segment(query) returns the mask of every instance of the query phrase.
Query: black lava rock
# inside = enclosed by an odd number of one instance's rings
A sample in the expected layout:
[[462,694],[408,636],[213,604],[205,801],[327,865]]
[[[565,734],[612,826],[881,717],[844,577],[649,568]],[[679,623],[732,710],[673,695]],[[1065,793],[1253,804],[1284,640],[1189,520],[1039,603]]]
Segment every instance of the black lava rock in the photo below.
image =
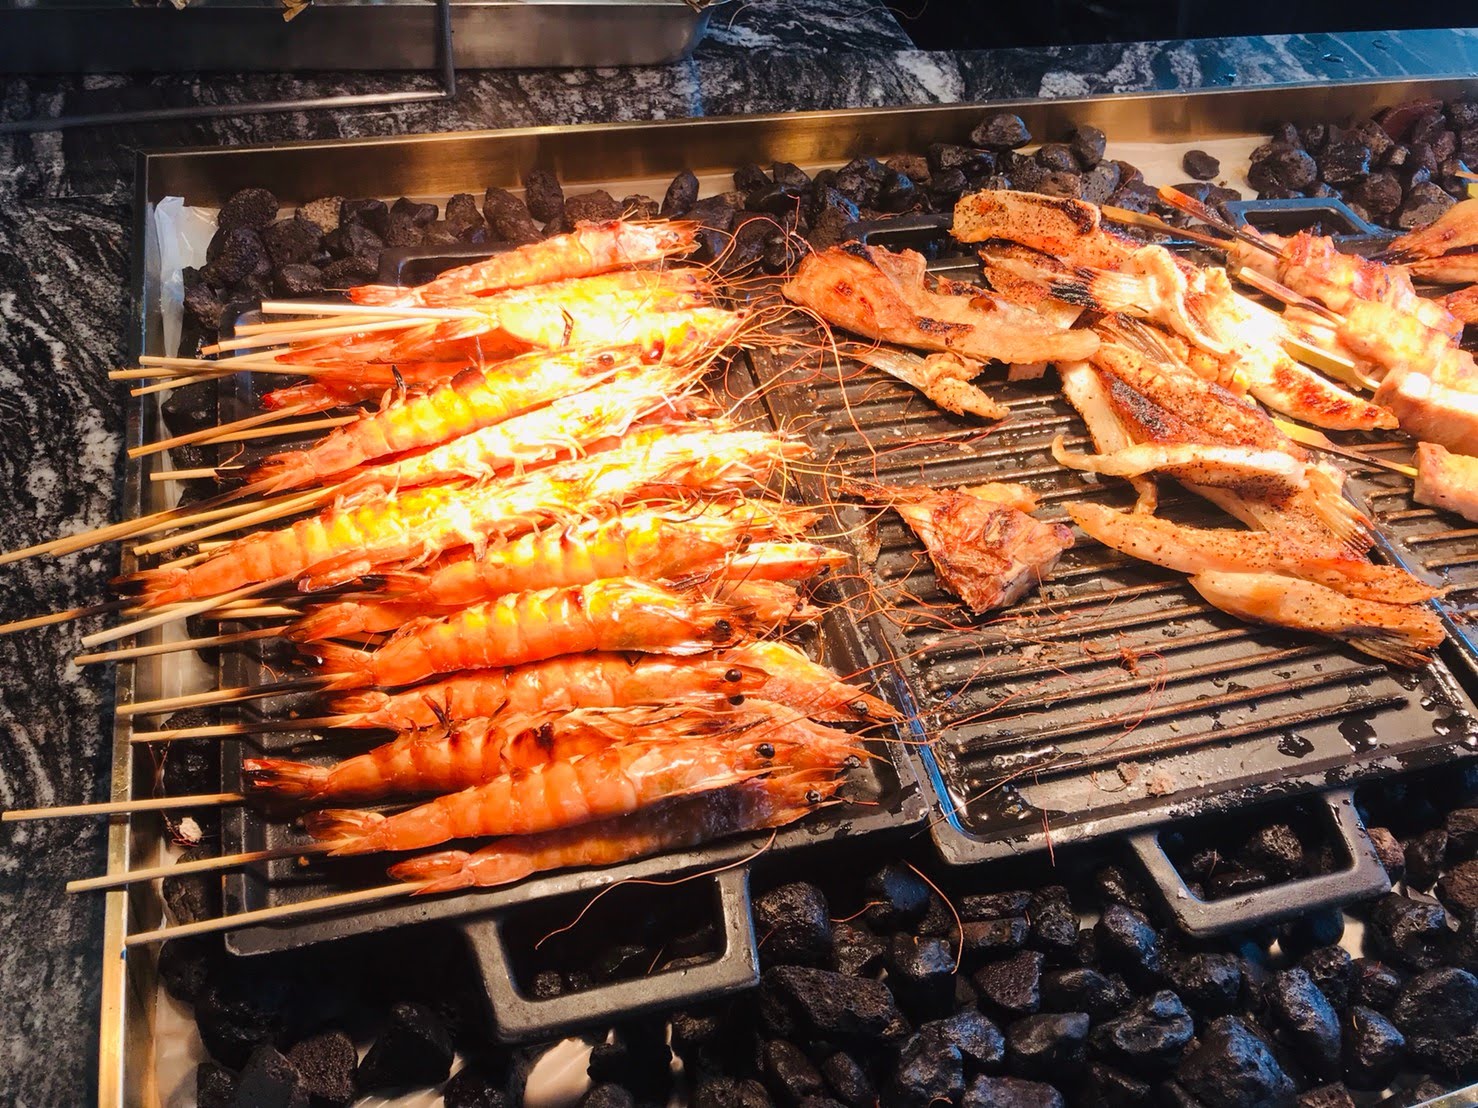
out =
[[1073,130],[1069,137],[1068,144],[1082,169],[1090,170],[1098,166],[1102,161],[1106,146],[1106,135],[1099,129],[1091,125],[1080,125]]
[[1220,172],[1220,161],[1203,150],[1189,150],[1182,159],[1182,167],[1185,173],[1192,178],[1199,181],[1206,181],[1215,178]]
[[1406,1037],[1410,1056],[1425,1068],[1465,1079],[1478,1069],[1478,978],[1466,971],[1448,966],[1424,972],[1411,979],[1403,989],[1391,1013],[1391,1019]]
[[208,249],[209,262],[200,271],[203,279],[219,288],[233,286],[250,276],[265,276],[271,272],[271,259],[258,231],[245,227],[218,230]]
[[1093,881],[1099,902],[1103,906],[1114,904],[1125,905],[1143,913],[1147,908],[1148,904],[1144,891],[1136,884],[1118,866],[1104,866],[1094,872]]
[[234,1104],[239,1080],[236,1073],[213,1061],[205,1061],[198,1065],[196,1071],[196,1108],[230,1108]]
[[1398,882],[1404,877],[1405,869],[1404,847],[1400,842],[1386,827],[1369,827],[1367,832],[1376,853],[1392,882]]
[[1121,1071],[1098,1062],[1089,1064],[1082,1092],[1082,1102],[1090,1108],[1134,1108],[1151,1102],[1153,1093],[1149,1084]]
[[907,1027],[890,991],[880,982],[807,967],[782,966],[765,971],[761,981],[759,1001],[761,1019],[772,1032],[786,1038],[806,1040],[820,1038],[843,1045],[864,1045],[895,1040]]
[[1412,187],[1398,213],[1395,224],[1402,229],[1407,230],[1425,226],[1433,222],[1447,211],[1455,202],[1454,198],[1435,183],[1427,182]]
[[525,190],[525,204],[530,214],[537,220],[544,223],[561,218],[565,213],[564,193],[558,179],[552,172],[542,169],[535,169],[526,173],[522,178]]
[[1077,967],[1047,972],[1041,979],[1042,1008],[1048,1011],[1085,1011],[1096,1020],[1106,1019],[1123,1011],[1131,1001],[1132,994],[1122,977],[1116,974],[1107,975],[1088,967]]
[[1054,898],[1035,902],[1030,913],[1030,932],[1029,945],[1043,952],[1051,963],[1058,965],[1069,964],[1077,959],[1078,921],[1077,915],[1070,902],[1063,898]]
[[220,942],[215,936],[203,935],[170,940],[161,945],[158,957],[158,975],[170,995],[185,1003],[193,1003],[205,985],[211,973],[223,956]]
[[1174,992],[1163,990],[1134,1005],[1125,1015],[1102,1024],[1094,1030],[1091,1041],[1095,1053],[1109,1063],[1141,1076],[1160,1076],[1176,1065],[1194,1034],[1194,1024],[1183,1003]]
[[1450,935],[1447,914],[1440,904],[1421,903],[1392,892],[1377,901],[1370,914],[1368,935],[1377,949],[1384,957],[1402,967],[1415,970],[1431,969],[1442,961],[1443,949]]
[[1007,1068],[1016,1076],[1049,1080],[1070,1079],[1085,1061],[1090,1018],[1085,1012],[1035,1014],[1019,1019],[1009,1025],[1006,1036]]
[[1061,1093],[1051,1085],[1012,1077],[992,1077],[982,1076],[974,1079],[966,1090],[962,1108],[1064,1108],[1065,1103]]
[[1334,1008],[1342,1011],[1348,1006],[1350,993],[1355,973],[1354,963],[1346,950],[1337,946],[1326,946],[1310,952],[1301,959],[1299,965],[1308,975]]
[[320,251],[324,235],[323,229],[311,220],[296,215],[291,218],[277,221],[264,228],[261,233],[262,240],[274,265],[278,267],[294,264],[310,262]]
[[840,923],[833,926],[833,941],[835,965],[838,971],[853,976],[867,976],[883,964],[885,953],[885,947],[882,941],[867,930],[848,923]]
[[1046,169],[1068,172],[1077,172],[1080,167],[1076,157],[1068,145],[1064,143],[1046,143],[1039,148],[1035,156],[1038,163]]
[[274,275],[274,289],[278,295],[285,297],[305,297],[321,293],[325,287],[323,271],[317,266],[309,263],[283,265]]
[[991,1008],[1009,1016],[1027,1015],[1037,1011],[1041,1002],[1041,981],[1044,958],[1040,951],[1020,951],[1010,958],[987,964],[973,974],[972,981],[983,1003]]
[[1120,184],[1120,171],[1116,162],[1102,162],[1081,176],[1081,198],[1091,203],[1102,204],[1108,201]]
[[236,192],[222,205],[217,218],[217,228],[228,230],[239,228],[260,229],[271,223],[276,217],[279,207],[279,201],[273,193],[263,188],[247,188]]
[[761,1064],[764,1081],[774,1097],[782,1102],[793,1103],[806,1096],[823,1093],[823,1076],[802,1050],[790,1042],[782,1039],[766,1040],[761,1049]]
[[1177,993],[1187,1005],[1203,1016],[1226,1014],[1235,1009],[1242,990],[1241,961],[1233,954],[1209,952],[1188,954],[1174,959],[1167,965],[1167,977]]
[[453,1059],[453,1043],[442,1020],[432,1009],[419,1003],[399,1002],[391,1005],[388,1024],[371,1046],[357,1070],[356,1081],[361,1089],[372,1090],[386,1087],[432,1085],[447,1079]]
[[864,894],[869,904],[863,916],[868,925],[879,931],[907,930],[920,922],[928,910],[931,894],[929,886],[917,873],[901,862],[891,862],[872,874],[864,884]]
[[403,217],[415,225],[422,227],[428,226],[437,220],[438,216],[437,204],[413,201],[407,197],[400,197],[390,206],[390,215],[392,219],[397,216]]
[[384,201],[377,199],[345,199],[341,205],[339,223],[341,228],[348,224],[356,224],[369,230],[380,238],[388,228],[389,208]]
[[1356,186],[1353,192],[1352,199],[1376,215],[1384,216],[1398,209],[1402,199],[1401,183],[1395,174],[1385,169],[1371,173]]
[[1328,143],[1318,157],[1319,178],[1331,184],[1353,182],[1367,174],[1371,167],[1371,149],[1363,143],[1355,139],[1342,139]]
[[618,1084],[608,1083],[601,1083],[592,1086],[579,1100],[577,1108],[635,1108],[637,1102],[632,1093]]
[[1447,813],[1444,819],[1444,829],[1448,837],[1449,858],[1453,860],[1464,860],[1478,856],[1478,808],[1457,808]]
[[212,974],[199,994],[195,1004],[195,1017],[205,1047],[213,1058],[231,1067],[242,1067],[256,1047],[278,1043],[285,1032],[286,1013],[291,999],[291,989],[284,979],[276,974],[256,972],[234,972],[234,967],[223,965],[220,972]]
[[1292,968],[1276,974],[1263,993],[1278,1035],[1295,1049],[1310,1071],[1328,1080],[1336,1079],[1340,1072],[1340,1027],[1337,1013],[1306,971],[1300,968]]
[[1437,896],[1450,911],[1460,916],[1478,913],[1478,860],[1469,859],[1450,868],[1440,879],[1437,886]]
[[225,309],[225,301],[218,289],[201,280],[185,288],[183,306],[188,317],[205,332],[214,335],[220,327]]
[[1443,867],[1447,845],[1447,834],[1445,830],[1436,828],[1408,840],[1404,850],[1406,883],[1409,887],[1417,889],[1429,889],[1436,881]]
[[1266,151],[1263,157],[1249,165],[1248,181],[1263,194],[1275,189],[1298,190],[1308,187],[1318,179],[1319,169],[1314,157],[1300,149],[1278,146]]
[[378,262],[374,259],[356,256],[338,259],[323,267],[323,281],[326,289],[347,289],[376,279],[378,272]]
[[830,1055],[821,1063],[820,1070],[826,1085],[837,1098],[852,1108],[870,1108],[877,1103],[877,1094],[872,1081],[866,1071],[853,1055],[844,1051],[839,1051]]
[[1017,115],[1006,113],[998,113],[987,118],[971,132],[970,139],[974,145],[994,150],[1012,150],[1025,145],[1031,141],[1031,135],[1024,121]]
[[770,175],[775,184],[785,186],[802,191],[810,187],[812,180],[810,176],[796,165],[788,162],[775,162],[771,164]]
[[765,962],[827,966],[832,962],[833,934],[827,900],[819,888],[807,882],[794,882],[770,890],[757,898],[754,904],[755,926],[762,940],[760,950]]
[[[377,260],[385,247],[382,236],[364,224],[356,221],[343,221],[339,228],[325,237],[324,244],[329,253],[336,258],[346,258],[350,257]],[[388,233],[388,211],[386,229]]]
[[969,894],[960,898],[957,908],[963,921],[974,922],[1005,919],[1025,915],[1031,902],[1031,894],[1025,891],[1008,891],[988,894]]
[[352,1040],[342,1031],[329,1031],[308,1038],[294,1045],[288,1053],[288,1058],[300,1073],[304,1086],[316,1106],[338,1108],[349,1105],[356,1097],[354,1080],[358,1061],[358,1055]]
[[951,1011],[954,1002],[956,962],[954,952],[945,940],[932,937],[918,937],[907,934],[894,936],[889,950],[888,969],[888,986],[902,1006],[911,1013],[927,1017],[938,1016]]
[[1297,1108],[1355,1108],[1354,1101],[1349,1092],[1344,1086],[1336,1083],[1317,1087],[1299,1094],[1295,1102]]
[[582,221],[603,222],[619,218],[621,214],[620,204],[605,190],[597,189],[587,193],[567,197],[565,203],[565,215],[571,221],[577,223]]
[[1159,937],[1145,915],[1123,904],[1113,903],[1105,908],[1095,929],[1099,954],[1106,965],[1121,970],[1130,983],[1141,989],[1153,987],[1161,977],[1162,952]]
[[947,1018],[925,1024],[919,1029],[938,1036],[960,1050],[967,1074],[998,1071],[1005,1056],[1005,1040],[999,1028],[979,1011],[972,1009],[964,1009]]
[[699,186],[696,176],[689,170],[684,170],[675,176],[664,196],[659,213],[665,218],[676,218],[685,215],[697,200]]
[[426,226],[416,221],[412,213],[403,209],[398,211],[392,207],[384,240],[386,246],[393,248],[412,248],[424,245],[426,236]]
[[[483,203],[483,216],[496,239],[519,245],[540,241],[543,236],[542,230],[531,214],[525,202],[504,189],[493,187],[486,190]],[[570,220],[577,218],[567,210]]]
[[932,1029],[920,1028],[902,1047],[893,1073],[890,1103],[909,1108],[924,1108],[938,1102],[954,1102],[964,1091],[964,1070],[962,1052],[945,1036]]
[[741,1080],[733,1077],[720,1077],[698,1082],[693,1091],[692,1108],[772,1108],[773,1103],[763,1085],[752,1079]]
[[1297,958],[1318,948],[1330,948],[1339,942],[1344,933],[1345,921],[1343,912],[1338,907],[1305,913],[1279,927],[1279,946],[1288,957]]
[[1213,1020],[1203,1031],[1196,1046],[1188,1051],[1176,1071],[1176,1082],[1208,1108],[1270,1108],[1291,1103],[1296,1088],[1266,1045],[1236,1016],[1224,1016]]
[[1350,1003],[1388,1014],[1394,1005],[1405,982],[1405,977],[1398,971],[1378,960],[1362,958],[1353,961],[1349,995]]
[[309,1108],[308,1093],[296,1068],[290,1061],[271,1046],[261,1045],[253,1051],[239,1078],[234,1103],[241,1108]]
[[[1008,954],[1019,949],[1026,943],[1030,925],[1024,917],[976,921],[961,924],[961,935],[965,960],[970,964]],[[1076,926],[1072,937],[1076,940]]]
[[672,1052],[668,1045],[665,1026],[654,1021],[635,1021],[618,1026],[612,1042],[596,1044],[592,1049],[587,1066],[587,1074],[593,1082],[616,1084],[630,1090],[641,1100],[665,1103],[671,1086],[671,1068]]
[[1356,1005],[1351,1010],[1345,1026],[1343,1042],[1344,1079],[1355,1088],[1377,1090],[1384,1089],[1395,1075],[1405,1054],[1405,1038],[1397,1028],[1379,1012]]

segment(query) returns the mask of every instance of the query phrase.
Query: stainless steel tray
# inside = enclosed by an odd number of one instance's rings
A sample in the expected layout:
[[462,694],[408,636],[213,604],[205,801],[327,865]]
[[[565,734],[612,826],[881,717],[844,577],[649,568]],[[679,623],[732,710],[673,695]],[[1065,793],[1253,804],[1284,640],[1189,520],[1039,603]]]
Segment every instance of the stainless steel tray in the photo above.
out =
[[[443,198],[455,192],[516,185],[521,172],[537,166],[555,171],[567,187],[615,187],[659,195],[674,172],[691,167],[713,192],[737,164],[785,159],[808,169],[839,165],[858,155],[920,151],[931,142],[963,140],[985,109],[980,105],[956,105],[449,134],[260,147],[214,148],[144,153],[136,177],[135,243],[145,243],[154,205],[167,196],[182,196],[189,205],[217,206],[236,189],[249,185],[269,186],[288,205],[327,195],[363,196],[369,181],[380,195]],[[1263,134],[1277,120],[1338,118],[1417,97],[1446,97],[1478,90],[1474,78],[1451,78],[1134,95],[1078,100],[1004,102],[990,107],[1018,112],[1035,134],[1057,134],[1075,123],[1093,123],[1119,141],[1206,140]],[[125,934],[155,926],[161,913],[157,891],[147,886],[107,896],[99,1086],[101,1104],[155,1104],[159,1097],[153,1082],[155,962],[145,951],[123,958]],[[140,249],[134,261],[132,353],[164,353],[157,280]],[[114,822],[109,842],[109,872],[155,863],[161,846],[157,820]],[[128,720],[116,724],[112,798],[124,801],[146,784],[147,756],[130,748]],[[173,691],[156,658],[118,668],[120,698],[146,698]],[[124,511],[152,510],[160,486],[134,465],[126,477]],[[154,402],[129,412],[128,445],[157,435],[158,407]]]
[[[0,73],[55,73],[347,70],[429,70],[439,66],[435,0],[320,0],[288,23],[278,0],[193,0],[183,11],[166,2],[156,7],[137,7],[128,0],[7,0],[0,4]],[[456,67],[496,69],[546,67],[658,65],[686,58],[706,31],[710,11],[681,0],[450,0]]]

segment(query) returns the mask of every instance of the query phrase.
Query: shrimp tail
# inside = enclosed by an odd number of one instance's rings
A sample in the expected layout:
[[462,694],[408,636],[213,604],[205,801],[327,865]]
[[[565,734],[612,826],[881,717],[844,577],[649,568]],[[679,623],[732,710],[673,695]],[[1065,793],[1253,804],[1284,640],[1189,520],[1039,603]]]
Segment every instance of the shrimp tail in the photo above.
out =
[[361,285],[347,290],[349,298],[356,304],[375,305],[393,305],[406,297],[406,290],[402,287],[378,285]]
[[325,642],[318,642],[305,649],[309,655],[317,659],[320,669],[320,674],[327,682],[326,688],[331,690],[360,688],[374,683],[372,677],[372,654],[341,644]]
[[361,580],[366,588],[383,592],[388,595],[397,597],[406,596],[416,597],[422,595],[428,583],[428,574],[412,570],[393,570],[377,569],[374,573]]
[[327,809],[307,814],[303,819],[306,830],[316,841],[331,844],[333,854],[350,854],[367,853],[380,849],[374,834],[387,819],[384,815],[377,812],[349,809]]
[[247,791],[252,794],[295,799],[311,799],[318,795],[329,779],[328,768],[290,760],[266,757],[243,760],[243,769]]
[[253,493],[268,494],[314,484],[316,477],[304,451],[295,451],[273,455],[262,462],[251,472],[249,483]]
[[409,859],[391,866],[387,872],[392,878],[422,886],[414,890],[415,895],[424,895],[451,891],[472,886],[474,882],[473,875],[467,864],[471,857],[467,851],[442,851]]

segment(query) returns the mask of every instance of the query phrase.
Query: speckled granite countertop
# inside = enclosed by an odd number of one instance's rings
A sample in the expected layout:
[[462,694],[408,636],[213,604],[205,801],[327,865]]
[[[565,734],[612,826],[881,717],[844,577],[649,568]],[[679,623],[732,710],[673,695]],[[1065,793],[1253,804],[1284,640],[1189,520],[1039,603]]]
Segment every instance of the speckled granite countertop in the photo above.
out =
[[[621,70],[462,73],[457,101],[344,112],[316,112],[41,134],[0,140],[0,548],[8,549],[116,518],[124,395],[104,375],[124,354],[133,154],[143,147],[250,143],[444,130],[774,111],[1424,75],[1478,73],[1478,30],[1302,36],[947,53],[918,51],[882,6],[861,0],[752,0],[715,12],[709,36],[690,60],[672,66]],[[65,896],[64,880],[102,870],[105,829],[90,821],[6,826],[0,843],[0,1103],[36,1107],[87,1104],[94,1099],[101,921],[99,900]],[[105,666],[81,675],[69,662],[76,627],[0,639],[0,805],[6,808],[99,799],[105,788],[112,674]],[[170,104],[260,100],[429,85],[430,77],[321,76],[5,79],[1,112],[8,118]],[[115,560],[108,550],[0,568],[0,610],[6,617],[85,604],[100,597]]]

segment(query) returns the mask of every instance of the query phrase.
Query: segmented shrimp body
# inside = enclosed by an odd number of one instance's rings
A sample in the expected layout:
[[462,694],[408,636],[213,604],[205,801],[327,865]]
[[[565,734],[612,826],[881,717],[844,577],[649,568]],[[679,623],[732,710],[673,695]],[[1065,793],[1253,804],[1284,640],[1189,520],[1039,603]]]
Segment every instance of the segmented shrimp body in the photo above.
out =
[[445,851],[410,859],[389,868],[392,878],[424,885],[417,894],[440,893],[468,887],[489,887],[511,883],[535,873],[575,867],[610,865],[644,856],[683,849],[744,832],[782,826],[799,819],[835,792],[841,782],[800,773],[780,773],[691,797],[679,798],[629,815],[542,834],[503,838],[475,852]]
[[477,786],[502,774],[598,751],[619,742],[693,740],[734,730],[736,721],[712,710],[693,705],[582,709],[545,717],[502,714],[495,719],[473,719],[452,728],[405,734],[366,753],[325,766],[274,758],[247,758],[244,765],[248,793],[308,801],[368,801],[401,794],[450,793]]
[[350,290],[350,298],[358,303],[435,306],[458,302],[470,296],[486,296],[508,289],[538,285],[656,262],[670,256],[689,252],[695,244],[697,225],[677,222],[639,223],[615,220],[603,223],[579,223],[573,231],[505,252],[479,262],[447,271],[434,280],[411,290],[381,286],[363,286]]
[[438,619],[426,618],[407,624],[375,652],[361,652],[329,643],[314,648],[337,687],[350,688],[362,685],[405,686],[436,674],[479,668],[520,665],[563,654],[600,651],[694,654],[733,642],[746,625],[747,614],[729,604],[717,603],[625,577],[576,586],[506,595]]
[[[335,726],[403,730],[434,727],[443,719],[458,721],[503,715],[544,718],[550,714],[582,708],[677,702],[692,697],[753,695],[776,681],[769,673],[737,655],[746,647],[731,652],[684,657],[598,653],[562,656],[520,666],[471,670],[398,692],[373,689],[336,696],[332,703]],[[837,679],[822,669],[833,684]]]
[[887,721],[901,718],[901,714],[884,701],[844,681],[829,669],[811,660],[797,648],[783,641],[762,640],[745,643],[725,651],[718,658],[734,665],[765,674],[756,695],[766,700],[796,709],[817,720],[836,722]]
[[334,854],[420,849],[453,839],[539,833],[627,814],[674,797],[729,787],[787,764],[798,748],[781,738],[740,739],[621,744],[587,755],[502,775],[484,784],[388,817],[374,812],[328,810],[305,817],[313,837],[332,845]]

